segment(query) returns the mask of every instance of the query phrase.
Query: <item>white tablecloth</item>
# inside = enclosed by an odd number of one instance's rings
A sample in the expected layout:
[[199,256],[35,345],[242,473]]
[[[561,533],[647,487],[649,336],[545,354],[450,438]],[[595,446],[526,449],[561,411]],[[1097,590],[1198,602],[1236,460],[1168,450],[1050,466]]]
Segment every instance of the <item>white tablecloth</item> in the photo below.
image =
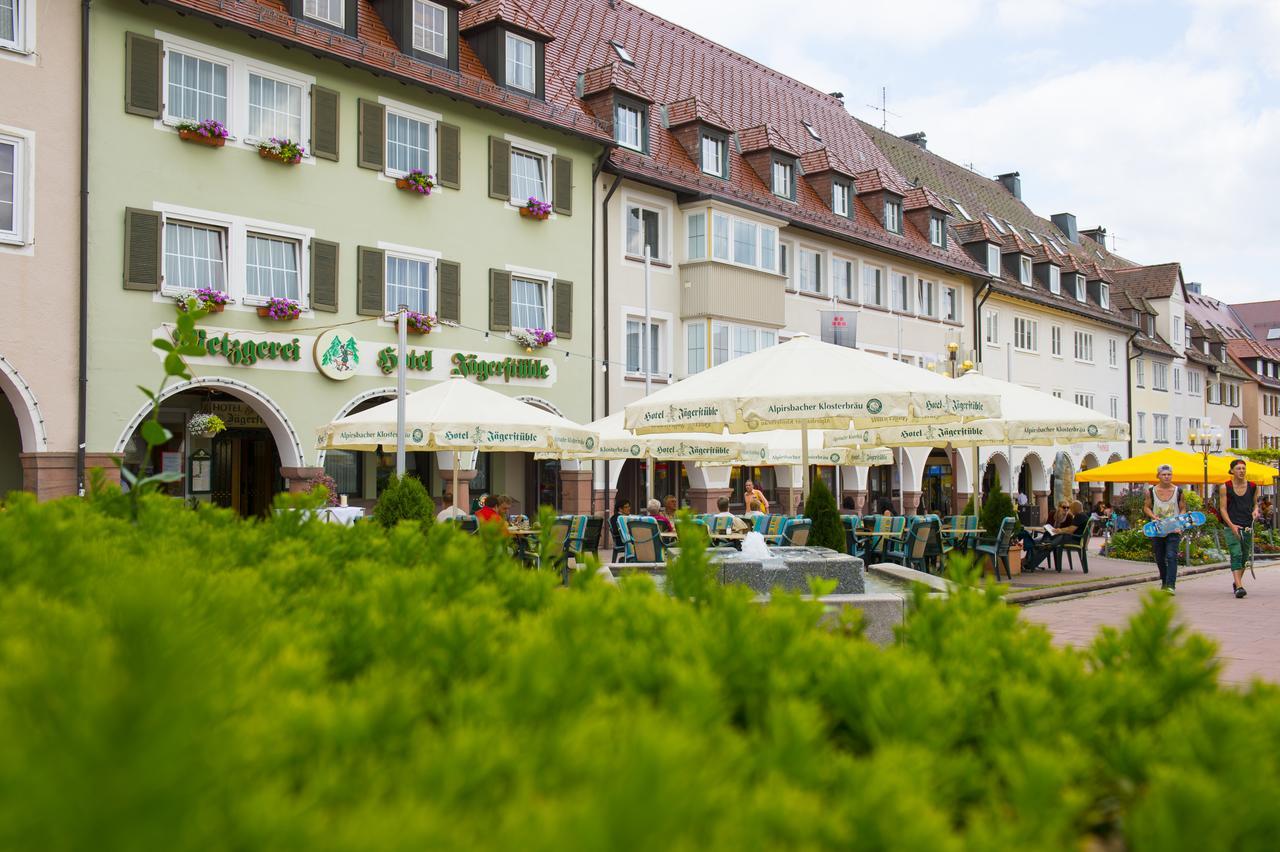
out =
[[328,523],[335,523],[345,525],[352,525],[355,521],[364,517],[365,513],[364,509],[359,507],[327,507],[320,510],[321,520]]

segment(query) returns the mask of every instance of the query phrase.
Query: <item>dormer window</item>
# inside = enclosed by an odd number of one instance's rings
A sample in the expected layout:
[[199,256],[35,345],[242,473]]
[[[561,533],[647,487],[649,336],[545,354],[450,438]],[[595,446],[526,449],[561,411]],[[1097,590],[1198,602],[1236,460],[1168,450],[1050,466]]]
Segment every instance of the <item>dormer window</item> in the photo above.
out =
[[1110,305],[1109,292],[1109,285],[1104,281],[1099,281],[1099,305],[1104,309],[1109,309]]
[[343,29],[345,23],[345,0],[304,0],[303,9],[303,16]]
[[805,129],[812,139],[819,142],[822,141],[820,136],[813,126],[807,122],[802,122]]
[[987,271],[989,275],[998,276],[1001,274],[1001,252],[998,245],[987,243]]
[[630,53],[622,44],[615,40],[610,42],[610,43],[618,57],[621,61],[629,65],[634,65],[634,60]]
[[788,199],[794,199],[795,191],[794,166],[791,162],[775,159],[772,165],[772,190],[775,195]]
[[931,216],[929,222],[929,237],[931,245],[936,247],[945,248],[946,244],[946,233],[945,220],[939,216]]
[[1032,284],[1032,263],[1030,257],[1019,255],[1019,282],[1024,285],[1029,286]]
[[999,233],[1003,234],[1007,232],[1004,226],[993,216],[987,213],[986,217],[991,224]]
[[449,16],[446,8],[428,0],[414,0],[413,7],[412,36],[413,48],[447,60],[449,36],[448,25]]
[[645,151],[645,135],[644,131],[646,111],[640,105],[629,102],[620,101],[615,104],[615,133],[616,141],[623,146],[638,151]]
[[533,41],[508,31],[505,35],[506,55],[506,68],[505,77],[507,85],[530,93],[536,92],[536,49]]
[[837,215],[845,217],[849,217],[851,212],[850,203],[850,188],[848,184],[840,181],[835,181],[832,185],[832,200],[833,212]]
[[1075,299],[1083,304],[1086,300],[1086,281],[1085,276],[1078,273],[1075,277]]
[[898,234],[902,234],[902,206],[900,201],[890,199],[886,199],[884,203],[884,227],[889,231]]
[[727,179],[727,142],[726,138],[704,134],[701,137],[700,151],[701,155],[701,169],[703,173]]
[[1050,264],[1048,268],[1048,275],[1049,289],[1052,294],[1057,295],[1061,295],[1061,276],[1060,269],[1056,265]]

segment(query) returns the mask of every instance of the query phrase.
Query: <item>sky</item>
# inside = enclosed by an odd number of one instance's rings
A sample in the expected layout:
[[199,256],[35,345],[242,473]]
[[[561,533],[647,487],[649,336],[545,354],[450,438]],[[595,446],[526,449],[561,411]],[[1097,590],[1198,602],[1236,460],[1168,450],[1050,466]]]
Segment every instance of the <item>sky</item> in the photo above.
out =
[[[1181,262],[1186,280],[1203,282],[1205,293],[1231,303],[1280,297],[1280,240],[1269,203],[1280,191],[1280,0],[806,0],[632,0],[638,5],[819,89],[843,92],[849,111],[898,135],[924,130],[930,150],[989,176],[1018,170],[1025,202],[1040,215],[1075,212],[1081,229],[1106,226],[1111,250],[1138,263]],[[878,111],[884,87],[889,115]]]

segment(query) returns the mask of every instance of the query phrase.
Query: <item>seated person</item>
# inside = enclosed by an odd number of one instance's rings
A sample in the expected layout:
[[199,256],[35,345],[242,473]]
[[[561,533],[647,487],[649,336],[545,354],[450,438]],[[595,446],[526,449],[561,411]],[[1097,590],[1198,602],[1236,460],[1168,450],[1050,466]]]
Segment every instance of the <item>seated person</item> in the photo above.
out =
[[632,508],[630,500],[620,497],[615,500],[614,512],[609,518],[609,528],[615,548],[621,548],[623,539],[620,528],[621,518],[632,514]]
[[[1052,553],[1078,533],[1086,534],[1090,516],[1079,500],[1068,504],[1067,521],[1061,526],[1050,524],[1053,529],[1052,535],[1046,529],[1037,539],[1023,529],[1022,538],[1024,550],[1023,571],[1034,571]],[[1059,563],[1057,570],[1062,570]]]
[[766,513],[761,510],[761,505],[758,499],[753,497],[747,500],[747,511],[744,516],[746,518],[753,518],[765,516]]
[[746,532],[750,527],[746,523],[732,514],[729,510],[729,498],[721,496],[717,501],[718,512],[713,516],[717,519],[729,517],[730,521],[728,528],[730,532]]
[[499,499],[498,495],[487,494],[482,499],[482,507],[474,514],[478,522],[496,523],[500,521],[505,530],[506,520],[498,511]]
[[667,519],[674,520],[678,513],[679,509],[679,504],[677,498],[673,495],[669,494],[664,498],[663,507],[663,511]]
[[446,521],[466,517],[466,512],[454,505],[453,500],[453,494],[449,491],[445,491],[442,495],[442,503],[444,507],[437,515],[437,521]]
[[655,498],[652,498],[647,501],[646,509],[649,516],[655,518],[658,524],[660,531],[666,532],[670,532],[674,530],[672,522],[663,512],[662,504]]

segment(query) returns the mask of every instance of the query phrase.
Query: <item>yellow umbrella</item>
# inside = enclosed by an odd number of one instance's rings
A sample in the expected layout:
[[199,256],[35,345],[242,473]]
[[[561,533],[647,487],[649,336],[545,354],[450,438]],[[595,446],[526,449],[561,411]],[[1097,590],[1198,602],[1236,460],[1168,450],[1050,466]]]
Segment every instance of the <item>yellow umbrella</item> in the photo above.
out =
[[[1206,478],[1204,457],[1198,454],[1167,448],[1076,473],[1076,482],[1116,482],[1153,483],[1157,481],[1156,471],[1161,465],[1168,464],[1173,468],[1173,483],[1188,485],[1202,484]],[[1210,484],[1222,484],[1230,478],[1228,467],[1234,457],[1210,455],[1208,459],[1208,472],[1207,479]],[[1246,460],[1248,481],[1261,485],[1271,485],[1277,477],[1277,469]]]

